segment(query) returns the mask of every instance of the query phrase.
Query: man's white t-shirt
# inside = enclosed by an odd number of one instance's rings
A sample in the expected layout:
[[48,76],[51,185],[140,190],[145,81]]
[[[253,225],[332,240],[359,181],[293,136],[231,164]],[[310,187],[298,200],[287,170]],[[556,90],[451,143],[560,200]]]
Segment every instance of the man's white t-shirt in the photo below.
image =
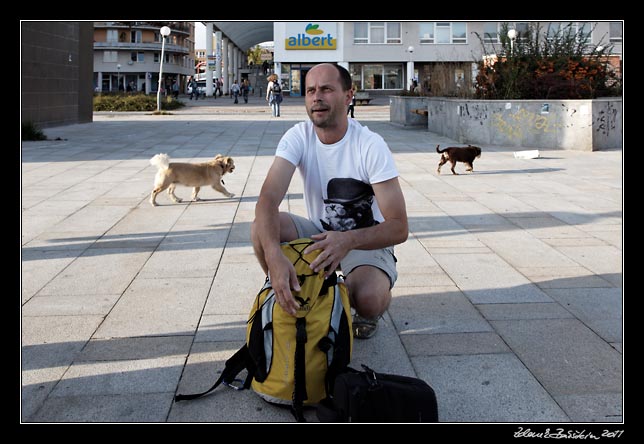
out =
[[384,220],[373,194],[372,184],[386,181],[399,176],[391,151],[382,137],[363,126],[353,119],[348,119],[349,123],[347,133],[339,142],[332,144],[324,144],[317,138],[312,121],[301,122],[287,131],[278,144],[276,156],[284,158],[298,168],[304,183],[304,195],[309,219],[322,231],[343,231],[371,226]]

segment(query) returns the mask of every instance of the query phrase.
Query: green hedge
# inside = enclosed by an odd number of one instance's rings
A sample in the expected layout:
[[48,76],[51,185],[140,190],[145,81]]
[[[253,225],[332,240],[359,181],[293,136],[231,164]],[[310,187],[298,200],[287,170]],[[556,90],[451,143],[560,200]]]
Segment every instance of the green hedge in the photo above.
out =
[[[142,93],[137,94],[117,93],[102,93],[94,96],[93,107],[94,111],[156,111],[157,108],[156,95],[146,95]],[[186,105],[179,100],[168,97],[167,98],[161,97],[161,110],[175,110]]]
[[34,122],[30,121],[22,122],[21,140],[25,141],[29,141],[46,140],[47,138],[43,132]]
[[513,42],[508,36],[509,25],[505,23],[501,25],[500,38],[501,47],[493,47],[491,53],[484,44],[482,37],[476,33],[481,42],[486,58],[478,63],[478,74],[476,80],[476,97],[484,99],[593,99],[599,97],[621,96],[622,92],[621,70],[610,63],[610,56],[614,45],[601,41],[595,44],[589,43],[592,30],[586,32],[578,30],[571,25],[563,26],[555,32],[543,27],[540,23],[530,23],[526,32],[520,33]]

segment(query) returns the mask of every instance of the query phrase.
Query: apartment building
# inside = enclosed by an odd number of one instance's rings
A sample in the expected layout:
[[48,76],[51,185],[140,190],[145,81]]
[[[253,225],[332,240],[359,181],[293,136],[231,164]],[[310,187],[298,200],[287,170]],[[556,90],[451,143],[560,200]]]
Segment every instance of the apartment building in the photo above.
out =
[[186,78],[194,73],[195,62],[194,33],[194,22],[183,22],[106,21],[102,22],[94,22],[94,90],[98,92],[123,91],[141,91],[147,93],[153,93],[157,91],[158,86],[162,47],[161,27],[167,26],[172,30],[166,39],[164,52],[162,88],[169,88],[175,79],[179,81],[183,91]]

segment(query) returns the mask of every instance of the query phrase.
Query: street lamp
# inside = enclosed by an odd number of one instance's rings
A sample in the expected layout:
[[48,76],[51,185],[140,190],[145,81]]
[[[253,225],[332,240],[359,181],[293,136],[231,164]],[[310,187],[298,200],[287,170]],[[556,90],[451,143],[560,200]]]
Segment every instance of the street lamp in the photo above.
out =
[[415,48],[414,47],[410,45],[405,51],[409,53],[408,72],[409,76],[409,80],[408,89],[412,91],[413,79],[414,81],[413,62],[413,53]]
[[168,26],[163,26],[160,30],[162,37],[162,47],[160,65],[159,77],[158,81],[157,100],[157,112],[160,112],[160,96],[162,77],[164,57],[165,43],[166,37],[170,35],[171,30]]
[[514,29],[510,29],[507,34],[508,38],[510,39],[511,47],[511,55],[513,56],[514,41],[515,41],[517,35],[517,31]]
[[121,64],[117,64],[117,92],[119,91],[120,81],[120,74]]

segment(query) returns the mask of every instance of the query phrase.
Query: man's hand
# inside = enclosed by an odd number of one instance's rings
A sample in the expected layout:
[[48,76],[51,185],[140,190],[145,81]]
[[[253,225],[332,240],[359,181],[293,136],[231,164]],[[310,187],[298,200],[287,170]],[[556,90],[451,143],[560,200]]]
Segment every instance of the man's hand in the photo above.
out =
[[340,263],[352,248],[351,241],[351,236],[349,232],[344,232],[326,231],[319,234],[315,234],[310,237],[316,242],[304,250],[304,255],[317,250],[323,250],[316,259],[310,264],[310,268],[317,273],[321,270],[325,270],[325,278],[330,276],[338,267]]
[[297,291],[301,290],[294,267],[288,259],[281,252],[269,261],[268,260],[270,280],[275,294],[276,300],[283,310],[295,317],[299,305],[293,297],[291,290]]

